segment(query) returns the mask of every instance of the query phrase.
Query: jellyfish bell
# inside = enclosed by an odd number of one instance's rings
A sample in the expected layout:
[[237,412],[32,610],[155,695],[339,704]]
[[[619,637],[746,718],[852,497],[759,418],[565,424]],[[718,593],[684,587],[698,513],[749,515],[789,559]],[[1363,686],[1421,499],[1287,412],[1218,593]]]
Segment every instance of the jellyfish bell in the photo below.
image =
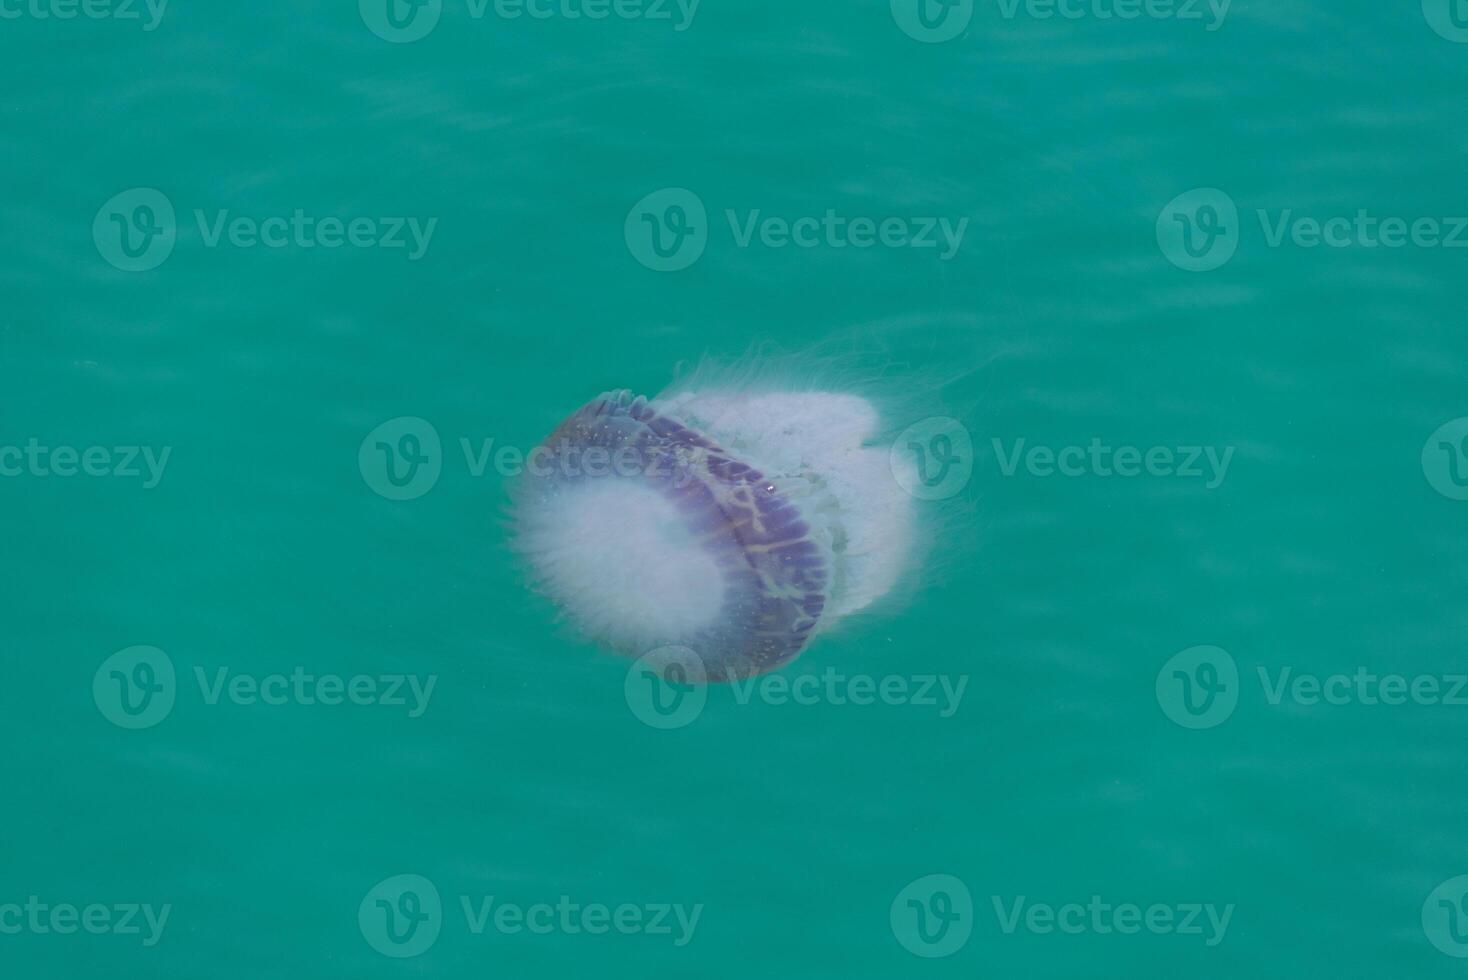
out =
[[923,551],[912,460],[892,452],[882,437],[889,425],[870,398],[808,379],[753,377],[747,371],[706,365],[650,401],[623,389],[600,394],[567,418],[531,454],[511,500],[515,546],[528,564],[533,581],[587,638],[634,657],[662,647],[694,651],[698,676],[720,682],[761,674],[790,663],[819,635],[891,595]]

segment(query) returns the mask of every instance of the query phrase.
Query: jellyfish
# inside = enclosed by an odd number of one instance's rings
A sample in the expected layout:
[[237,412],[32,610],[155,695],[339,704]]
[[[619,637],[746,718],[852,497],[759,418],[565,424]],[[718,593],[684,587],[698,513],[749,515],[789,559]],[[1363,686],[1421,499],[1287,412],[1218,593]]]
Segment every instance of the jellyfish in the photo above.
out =
[[778,670],[842,621],[877,607],[920,565],[933,529],[921,516],[924,454],[894,450],[890,435],[902,420],[882,417],[877,398],[811,378],[796,380],[788,370],[746,360],[730,366],[709,361],[652,399],[621,389],[604,392],[577,409],[531,452],[511,499],[512,538],[535,587],[553,600],[580,634],[605,647],[634,657],[674,648],[696,657],[699,680],[728,681]]

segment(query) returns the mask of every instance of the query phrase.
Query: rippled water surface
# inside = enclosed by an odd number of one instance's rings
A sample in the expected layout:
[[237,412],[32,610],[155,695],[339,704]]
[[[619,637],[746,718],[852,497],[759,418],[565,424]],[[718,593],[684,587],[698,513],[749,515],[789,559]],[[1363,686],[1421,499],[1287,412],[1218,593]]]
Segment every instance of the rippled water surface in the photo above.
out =
[[[0,973],[7,977],[1299,977],[1457,977],[1468,947],[1468,809],[1464,790],[1468,657],[1468,340],[1465,172],[1468,9],[1463,2],[1183,4],[963,2],[858,2],[544,3],[376,3],[93,5],[0,1],[0,476],[7,681],[0,699]],[[527,447],[599,391],[659,391],[677,363],[766,343],[863,352],[898,376],[961,375],[957,403],[973,444],[966,485],[935,502],[962,529],[900,613],[828,636],[779,677],[816,679],[801,697],[717,686],[682,724],[652,724],[625,664],[557,628],[506,552],[504,477],[473,462],[486,445]],[[900,683],[906,695],[853,704],[852,678]],[[376,442],[407,453],[389,475]]]

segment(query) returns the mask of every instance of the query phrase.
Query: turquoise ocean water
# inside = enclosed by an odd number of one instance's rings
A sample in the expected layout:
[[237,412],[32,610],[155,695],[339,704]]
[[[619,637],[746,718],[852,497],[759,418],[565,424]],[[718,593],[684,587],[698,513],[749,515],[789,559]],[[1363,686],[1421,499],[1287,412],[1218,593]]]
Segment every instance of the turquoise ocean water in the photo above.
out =
[[[1457,977],[1468,967],[1468,798],[1464,791],[1468,656],[1468,336],[1465,332],[1468,7],[1460,0],[1332,4],[1302,0],[851,3],[407,0],[257,5],[0,0],[0,474],[7,676],[0,713],[0,976],[14,977]],[[951,373],[970,445],[925,516],[965,515],[905,609],[825,638],[778,677],[838,678],[808,698],[719,687],[646,704],[626,663],[560,630],[506,551],[504,475],[474,463],[486,445],[527,448],[590,396],[618,386],[653,395],[681,363],[770,343],[861,352],[897,376]],[[861,678],[908,693],[856,704]]]

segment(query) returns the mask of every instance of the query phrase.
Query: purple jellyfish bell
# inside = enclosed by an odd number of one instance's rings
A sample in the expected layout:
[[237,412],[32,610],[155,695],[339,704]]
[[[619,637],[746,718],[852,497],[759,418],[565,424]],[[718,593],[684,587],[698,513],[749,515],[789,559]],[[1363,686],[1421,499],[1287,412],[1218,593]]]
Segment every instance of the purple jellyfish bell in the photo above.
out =
[[761,674],[788,663],[833,622],[872,603],[892,587],[910,547],[913,501],[894,477],[887,449],[867,445],[879,424],[873,405],[858,396],[819,391],[748,393],[688,390],[652,402],[622,390],[600,395],[565,420],[530,456],[513,498],[516,546],[528,562],[534,581],[588,638],[635,657],[671,645],[694,651],[706,679],[723,681]]

